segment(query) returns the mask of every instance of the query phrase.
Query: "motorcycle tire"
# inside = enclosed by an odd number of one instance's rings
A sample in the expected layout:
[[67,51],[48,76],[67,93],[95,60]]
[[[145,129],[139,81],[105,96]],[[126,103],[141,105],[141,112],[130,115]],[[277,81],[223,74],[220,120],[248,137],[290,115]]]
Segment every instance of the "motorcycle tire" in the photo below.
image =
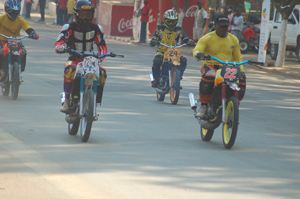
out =
[[180,70],[176,68],[172,71],[171,81],[170,92],[170,99],[172,104],[175,105],[178,103],[180,92]]
[[81,119],[80,120],[80,130],[81,138],[82,142],[87,142],[91,133],[92,123],[94,119],[93,115],[94,101],[94,93],[92,89],[87,89],[87,91],[84,95],[83,99],[80,100],[83,100],[83,115]]
[[270,49],[270,56],[272,60],[276,60],[278,52],[278,44],[273,44],[272,42]]
[[2,87],[2,95],[4,96],[8,96],[9,95],[10,87],[9,83],[6,83],[8,84],[4,87]]
[[212,131],[210,128],[210,130],[202,128],[202,126],[200,126],[200,131],[201,139],[204,141],[209,141],[211,140],[214,133],[214,128]]
[[226,123],[223,123],[222,134],[223,140],[223,144],[226,149],[231,149],[235,142],[237,134],[238,129],[239,117],[239,109],[238,100],[234,97],[230,97],[226,104],[225,113],[225,119]]
[[72,124],[68,124],[68,131],[69,135],[77,135],[79,127],[80,121],[79,119],[77,122],[76,120],[76,122]]
[[13,100],[17,100],[19,91],[20,81],[19,66],[18,62],[15,62],[13,63],[12,74],[11,91],[11,95]]
[[250,45],[249,41],[245,39],[241,39],[240,42],[240,49],[242,54],[243,54],[247,53],[250,49]]
[[164,101],[165,96],[166,95],[158,92],[157,93],[157,100],[160,101]]

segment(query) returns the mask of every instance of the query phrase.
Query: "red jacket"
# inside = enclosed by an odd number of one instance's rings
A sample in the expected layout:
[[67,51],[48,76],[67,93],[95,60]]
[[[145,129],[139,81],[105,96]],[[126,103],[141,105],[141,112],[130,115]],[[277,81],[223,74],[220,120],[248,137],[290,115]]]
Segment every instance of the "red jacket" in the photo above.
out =
[[148,22],[149,20],[149,11],[150,9],[149,4],[147,4],[142,8],[143,14],[142,13],[141,17],[140,21],[143,22]]

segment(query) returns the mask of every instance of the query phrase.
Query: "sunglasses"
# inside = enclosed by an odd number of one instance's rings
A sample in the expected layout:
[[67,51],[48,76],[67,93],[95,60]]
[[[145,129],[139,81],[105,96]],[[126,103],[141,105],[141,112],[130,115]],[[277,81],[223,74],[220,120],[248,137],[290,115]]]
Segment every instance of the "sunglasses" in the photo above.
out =
[[93,13],[88,11],[79,11],[75,14],[81,19],[91,19],[93,17]]

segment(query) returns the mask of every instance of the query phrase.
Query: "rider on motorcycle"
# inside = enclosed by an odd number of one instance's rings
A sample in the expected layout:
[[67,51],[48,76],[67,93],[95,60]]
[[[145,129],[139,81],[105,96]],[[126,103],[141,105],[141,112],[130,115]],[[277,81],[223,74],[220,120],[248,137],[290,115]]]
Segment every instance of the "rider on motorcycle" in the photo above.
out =
[[[238,40],[232,33],[228,33],[228,29],[229,21],[227,15],[220,15],[216,18],[215,25],[216,30],[207,34],[198,41],[196,46],[193,51],[193,54],[196,59],[203,60],[204,55],[210,55],[222,60],[241,62],[242,58]],[[196,116],[204,118],[207,108],[207,104],[211,101],[216,71],[223,67],[217,61],[211,60],[204,60],[201,69],[202,77],[199,86],[199,95],[201,104],[200,109]],[[243,77],[239,81],[239,85],[240,89],[239,94],[239,102],[243,99],[245,93],[246,85],[246,78],[244,69],[242,65],[239,66]]]
[[[181,38],[183,42],[187,43],[190,45],[195,45],[194,41],[190,39],[189,38],[184,31],[183,31],[181,26],[176,26],[176,25],[178,21],[178,15],[176,11],[172,9],[165,11],[163,18],[164,22],[164,23],[160,25],[158,25],[153,35],[153,37],[150,42],[150,46],[154,46],[159,42],[166,44],[164,45],[172,46],[176,46],[177,41]],[[166,47],[160,45],[155,55],[153,62],[152,71],[154,79],[152,83],[152,87],[156,87],[160,76],[160,68],[162,64],[163,60],[164,53],[168,50],[167,49]],[[186,58],[182,56],[180,61],[181,63],[180,67],[181,73],[181,80],[187,64],[187,60]]]
[[[69,24],[65,24],[62,28],[60,32],[57,40],[55,44],[55,49],[56,53],[65,53],[65,50],[68,48],[74,49],[80,52],[89,51],[93,51],[93,44],[96,43],[99,55],[107,53],[107,49],[106,44],[104,39],[104,35],[102,26],[92,23],[94,16],[95,7],[93,3],[88,0],[78,0],[74,6],[74,11],[75,21]],[[70,109],[70,96],[71,92],[77,65],[77,64],[83,60],[72,55],[71,54],[64,68],[64,83],[65,101],[61,110],[60,111],[64,113],[68,113]],[[96,102],[101,104],[101,98],[103,90],[103,86],[98,86]],[[106,79],[106,70],[99,66],[101,76]]]
[[[20,32],[22,28],[27,34],[32,36],[32,38],[37,39],[38,39],[38,37],[35,31],[31,27],[29,23],[23,17],[19,16],[20,11],[21,7],[20,2],[19,0],[6,0],[4,4],[5,14],[0,16],[0,34],[4,34],[3,35],[15,37],[20,36]],[[3,59],[5,49],[4,47],[7,42],[7,38],[0,36],[0,69],[2,78],[3,78],[7,79],[8,69],[8,60],[7,58]],[[21,71],[23,72],[25,69],[27,52],[24,46],[22,46]]]

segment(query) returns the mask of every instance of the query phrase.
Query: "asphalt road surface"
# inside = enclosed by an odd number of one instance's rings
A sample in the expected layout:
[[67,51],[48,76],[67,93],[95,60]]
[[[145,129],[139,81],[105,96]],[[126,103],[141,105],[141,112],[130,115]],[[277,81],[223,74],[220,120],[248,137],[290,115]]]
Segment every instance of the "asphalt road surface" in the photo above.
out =
[[199,126],[189,106],[188,94],[192,92],[197,96],[200,77],[200,63],[188,56],[188,67],[181,83],[183,88],[178,105],[171,105],[168,94],[163,102],[157,102],[155,91],[150,86],[149,76],[155,49],[147,46],[132,45],[112,40],[107,40],[108,50],[120,54],[124,54],[126,58],[105,58],[103,65],[108,73],[99,120],[93,123],[91,136],[87,143],[82,143],[79,136],[68,136],[64,114],[60,113],[60,96],[63,86],[63,67],[67,58],[66,54],[61,55],[55,54],[53,46],[58,34],[59,29],[54,29],[32,22],[32,25],[40,35],[40,40],[23,40],[28,52],[26,71],[23,75],[24,82],[21,86],[18,100],[14,101],[9,97],[0,96],[0,199],[80,199],[84,198],[95,199],[153,199],[246,198],[268,199],[299,198],[300,194],[300,81],[268,74],[251,66],[246,69],[247,77],[247,90],[246,95],[240,106],[240,122],[236,142],[231,150],[226,150],[222,145],[221,125],[215,132],[214,136],[210,142],[201,142]]

